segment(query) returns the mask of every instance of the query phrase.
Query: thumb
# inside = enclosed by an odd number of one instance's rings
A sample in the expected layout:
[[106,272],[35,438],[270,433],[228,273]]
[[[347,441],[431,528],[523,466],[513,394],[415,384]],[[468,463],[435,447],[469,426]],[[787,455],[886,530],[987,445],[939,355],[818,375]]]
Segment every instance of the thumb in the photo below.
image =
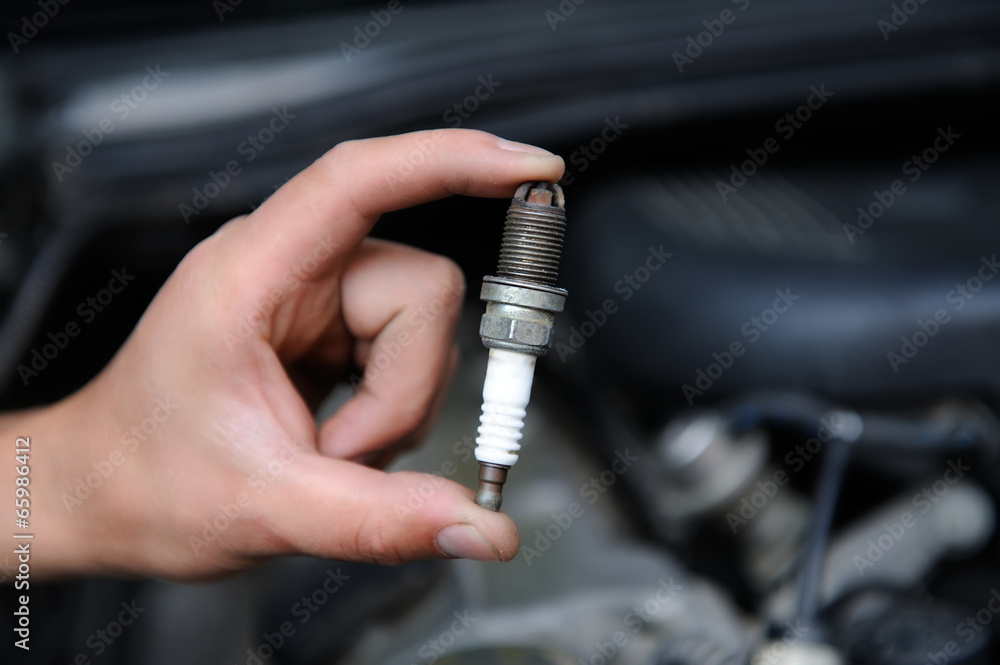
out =
[[472,490],[437,475],[409,472],[388,473],[342,460],[315,455],[302,456],[294,472],[286,477],[272,514],[266,518],[275,534],[298,552],[324,558],[392,565],[433,557],[464,558],[486,561],[509,561],[518,553],[519,541],[516,525],[508,515],[482,509],[474,503]]

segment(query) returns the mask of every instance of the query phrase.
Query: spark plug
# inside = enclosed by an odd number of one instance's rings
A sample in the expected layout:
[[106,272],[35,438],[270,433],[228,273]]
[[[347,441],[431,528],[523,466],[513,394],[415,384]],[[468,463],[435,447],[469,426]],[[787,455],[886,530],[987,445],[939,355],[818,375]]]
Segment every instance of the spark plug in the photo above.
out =
[[556,286],[566,221],[564,195],[559,185],[545,182],[526,182],[518,188],[508,210],[496,276],[484,276],[480,299],[488,303],[480,324],[480,336],[489,353],[475,456],[480,465],[479,484],[475,499],[479,506],[498,512],[502,503],[502,490],[508,471],[517,462],[525,410],[529,399],[536,359],[546,354],[552,342],[555,313],[563,310],[567,292]]

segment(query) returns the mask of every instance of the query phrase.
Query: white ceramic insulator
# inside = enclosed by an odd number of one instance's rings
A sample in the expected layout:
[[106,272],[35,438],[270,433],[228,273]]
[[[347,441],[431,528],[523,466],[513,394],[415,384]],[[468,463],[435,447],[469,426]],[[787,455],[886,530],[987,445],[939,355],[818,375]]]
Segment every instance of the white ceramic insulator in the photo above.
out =
[[476,459],[480,462],[509,466],[513,466],[517,462],[524,417],[530,394],[536,360],[535,356],[507,350],[490,349],[483,394],[483,403],[475,453]]

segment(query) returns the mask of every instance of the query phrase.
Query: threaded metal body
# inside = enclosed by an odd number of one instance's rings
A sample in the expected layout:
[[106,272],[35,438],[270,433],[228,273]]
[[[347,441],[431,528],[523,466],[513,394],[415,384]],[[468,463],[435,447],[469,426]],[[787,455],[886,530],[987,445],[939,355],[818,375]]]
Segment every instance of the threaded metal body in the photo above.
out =
[[546,286],[555,286],[558,275],[566,223],[565,209],[557,206],[534,203],[514,198],[508,210],[498,266],[498,276]]

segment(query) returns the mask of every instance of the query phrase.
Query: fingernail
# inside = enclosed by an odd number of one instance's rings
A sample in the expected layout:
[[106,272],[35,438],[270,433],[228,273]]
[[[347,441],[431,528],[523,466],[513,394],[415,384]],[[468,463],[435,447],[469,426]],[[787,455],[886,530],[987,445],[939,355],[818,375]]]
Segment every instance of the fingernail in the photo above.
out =
[[554,155],[551,152],[535,146],[528,144],[501,139],[499,144],[499,148],[507,150],[542,155]]
[[467,524],[453,524],[439,531],[436,537],[436,543],[441,552],[450,557],[468,559],[480,561],[500,561],[501,557],[497,550],[474,526]]

